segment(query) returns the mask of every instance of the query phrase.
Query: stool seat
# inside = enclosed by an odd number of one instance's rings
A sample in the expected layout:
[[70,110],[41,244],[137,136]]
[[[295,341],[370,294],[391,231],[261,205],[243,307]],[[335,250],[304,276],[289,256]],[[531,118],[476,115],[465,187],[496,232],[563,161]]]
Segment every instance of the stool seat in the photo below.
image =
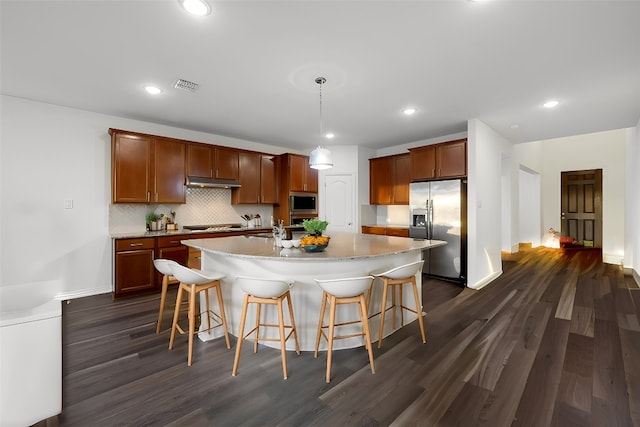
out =
[[[386,311],[393,309],[392,327],[395,329],[396,312],[396,307],[400,308],[401,325],[403,325],[403,309],[415,313],[417,316],[421,334],[422,342],[426,343],[424,324],[422,316],[422,307],[418,293],[415,276],[420,272],[423,265],[423,260],[418,261],[392,268],[384,271],[372,273],[371,274],[381,279],[383,283],[383,291],[380,316],[378,348],[381,348],[383,337],[384,324]],[[410,283],[413,291],[415,304],[415,310],[403,305],[403,284]],[[392,297],[392,303],[390,307],[387,307],[387,299],[389,287],[391,287]],[[399,304],[396,303],[396,296],[395,289],[397,286],[399,290]]]
[[[358,277],[334,279],[314,279],[323,292],[314,356],[317,357],[321,336],[328,341],[326,383],[330,383],[332,358],[333,340],[349,338],[359,336],[363,337],[370,361],[371,373],[375,372],[370,333],[367,313],[368,309],[365,292],[369,292],[374,279],[373,275]],[[335,324],[336,312],[336,306],[342,304],[355,304],[359,306],[359,319]],[[335,328],[360,322],[362,326],[362,333],[355,333],[347,335],[335,336]],[[329,301],[329,323],[324,326],[324,317],[327,301]],[[325,335],[324,329],[329,329]]]
[[[283,374],[286,380],[288,376],[286,357],[286,341],[293,335],[297,354],[300,355],[300,348],[296,330],[290,292],[293,283],[277,279],[254,278],[243,276],[238,276],[235,282],[245,293],[240,322],[240,327],[232,372],[232,376],[236,376],[238,369],[243,340],[255,332],[254,353],[257,353],[259,340],[280,342]],[[261,304],[276,305],[278,313],[278,324],[260,323]],[[245,335],[244,331],[248,306],[252,303],[257,304],[255,327]],[[270,338],[260,337],[260,327],[277,327],[279,331],[279,338]],[[291,325],[284,324],[283,302],[286,298]],[[290,329],[289,334],[285,335],[285,329]]]
[[163,276],[161,294],[161,298],[158,319],[157,324],[156,333],[159,333],[161,328],[162,319],[166,303],[166,296],[169,283],[176,283],[179,281],[171,274],[173,274],[171,266],[178,263],[175,261],[167,259],[154,259],[153,262],[155,267]]
[[[205,293],[206,309],[202,312],[207,314],[207,331],[222,325],[223,329],[227,348],[231,348],[226,319],[220,281],[225,275],[188,268],[176,263],[171,265],[172,275],[180,282],[178,290],[169,346],[169,350],[173,348],[176,329],[183,333],[178,326],[178,321],[183,292],[189,293],[188,306],[189,335],[188,360],[188,366],[192,365],[193,341],[194,336],[197,332],[195,327],[197,296],[201,291]],[[219,306],[220,314],[213,312],[210,307],[208,290],[215,287]],[[217,324],[212,326],[211,322],[212,318]]]

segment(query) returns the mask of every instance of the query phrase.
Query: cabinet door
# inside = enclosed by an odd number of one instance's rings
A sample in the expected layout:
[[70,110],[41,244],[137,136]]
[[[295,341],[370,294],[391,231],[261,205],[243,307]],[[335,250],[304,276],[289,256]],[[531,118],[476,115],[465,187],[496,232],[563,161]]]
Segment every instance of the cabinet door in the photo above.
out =
[[[173,260],[182,265],[186,265],[188,258],[188,247],[183,245],[171,247],[159,248],[157,258]],[[158,283],[161,283],[162,275],[159,273],[158,278],[160,279]]]
[[154,253],[154,249],[141,249],[137,250],[117,252],[115,256],[115,280],[116,284],[115,295],[116,297],[125,295],[131,293],[154,289],[155,285],[155,271],[153,263]]
[[274,156],[261,155],[260,182],[260,203],[265,204],[273,204],[277,203],[276,180],[276,160]]
[[154,170],[155,168],[154,197],[153,202],[158,203],[169,203],[182,204],[186,203],[185,190],[185,144],[182,142],[161,138],[155,139],[155,153]]
[[214,159],[213,154],[213,148],[205,145],[197,144],[187,144],[187,175],[189,176],[207,178],[213,178],[213,171],[214,167],[213,162]]
[[436,177],[436,149],[432,146],[428,146],[426,147],[422,147],[410,150],[410,167],[411,171],[410,176],[410,181],[415,181],[428,179],[432,179]]
[[370,204],[375,205],[388,205],[392,203],[393,179],[393,159],[390,157],[378,158],[370,159]]
[[388,236],[405,237],[409,237],[409,232],[408,228],[388,227],[386,229],[386,235]]
[[305,168],[304,168],[306,176],[306,185],[305,187],[307,192],[318,193],[318,170],[309,167],[309,158],[305,156]]
[[240,167],[239,180],[241,187],[232,189],[232,204],[255,204],[259,203],[260,189],[260,176],[261,156],[256,153],[244,153],[239,153],[239,163]]
[[239,178],[239,152],[235,149],[219,147],[215,147],[215,178],[221,179],[238,180]]
[[455,177],[463,177],[467,175],[466,160],[466,140],[449,143],[437,146],[437,163],[438,177],[442,178]]
[[293,155],[289,155],[289,173],[290,177],[289,182],[289,191],[298,191],[302,192],[306,191],[306,169],[308,166],[308,161],[302,156]]
[[112,203],[146,203],[150,201],[151,155],[151,139],[143,136],[114,133],[112,137]]
[[409,154],[401,154],[393,157],[393,205],[409,205],[409,186],[411,179],[411,162]]

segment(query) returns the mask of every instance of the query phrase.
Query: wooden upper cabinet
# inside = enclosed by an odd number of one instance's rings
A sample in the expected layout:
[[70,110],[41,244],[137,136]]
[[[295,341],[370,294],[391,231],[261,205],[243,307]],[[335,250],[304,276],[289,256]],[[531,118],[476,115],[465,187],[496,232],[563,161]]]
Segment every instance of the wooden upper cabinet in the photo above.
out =
[[213,147],[202,144],[195,144],[191,143],[187,145],[187,176],[206,178],[213,178],[214,164],[214,157],[212,153],[212,149]]
[[434,145],[410,149],[411,165],[411,181],[427,180],[432,179],[464,177],[467,175],[467,139],[462,139]]
[[392,157],[383,157],[370,159],[370,204],[381,205],[390,205],[392,202],[393,180],[393,161]]
[[109,131],[112,137],[112,203],[185,203],[185,144],[181,141],[111,129]]
[[186,151],[185,144],[181,141],[164,138],[154,138],[154,160],[153,164],[154,174],[154,188],[152,202],[157,203],[169,203],[182,204],[186,203],[185,182],[185,159]]
[[239,152],[233,148],[215,147],[214,152],[214,156],[215,178],[222,179],[235,180],[239,180]]
[[245,153],[243,152],[239,154],[239,163],[240,169],[239,180],[241,187],[232,189],[232,204],[258,204],[260,193],[260,170],[261,162],[260,155],[256,153]]
[[148,203],[150,198],[151,158],[152,142],[151,137],[137,135],[123,134],[110,130],[112,138],[112,203]]
[[393,198],[392,203],[395,205],[409,205],[409,187],[411,179],[410,158],[409,152],[406,154],[398,155],[393,157],[394,166],[393,171]]
[[306,156],[292,154],[288,154],[289,168],[289,191],[298,192],[305,192],[318,193],[318,171],[309,167],[309,158]]
[[370,159],[370,204],[385,205],[409,205],[410,159],[409,154],[396,155]]
[[213,178],[235,180],[239,180],[239,152],[232,148],[220,147],[197,143],[189,143],[187,147],[187,175],[192,177]]
[[434,146],[428,146],[412,149],[410,149],[410,162],[411,180],[413,181],[417,180],[432,179],[436,178],[436,150]]
[[276,160],[275,156],[265,155],[261,155],[261,160],[260,179],[261,187],[260,202],[264,204],[273,204],[277,203],[277,189]]
[[232,189],[232,204],[272,204],[277,203],[276,194],[276,172],[274,156],[257,153],[251,153],[239,152],[239,180],[241,187]]
[[452,142],[438,146],[438,155],[436,156],[438,175],[441,178],[456,177],[465,177],[467,174],[467,142],[465,138],[464,140]]

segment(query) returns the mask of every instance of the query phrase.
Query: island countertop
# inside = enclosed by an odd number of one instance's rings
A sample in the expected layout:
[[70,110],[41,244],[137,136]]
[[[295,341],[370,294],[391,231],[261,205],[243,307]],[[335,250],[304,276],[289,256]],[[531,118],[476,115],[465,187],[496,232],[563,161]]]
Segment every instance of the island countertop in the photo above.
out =
[[206,252],[224,256],[243,257],[274,260],[293,261],[328,261],[349,260],[384,256],[428,249],[447,244],[443,241],[431,240],[422,240],[399,237],[361,234],[355,233],[332,233],[328,247],[323,252],[315,253],[307,253],[301,248],[294,248],[286,249],[275,246],[273,238],[254,236],[239,236],[210,239],[195,239],[185,240],[180,243]]

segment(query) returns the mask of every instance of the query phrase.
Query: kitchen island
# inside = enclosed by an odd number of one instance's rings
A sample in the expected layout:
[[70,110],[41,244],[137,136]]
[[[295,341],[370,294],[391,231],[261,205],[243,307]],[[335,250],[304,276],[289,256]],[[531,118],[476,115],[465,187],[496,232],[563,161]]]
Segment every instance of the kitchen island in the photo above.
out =
[[[417,240],[399,237],[345,233],[333,233],[328,247],[321,253],[307,253],[301,248],[284,249],[275,246],[273,237],[241,236],[210,239],[198,239],[184,240],[183,244],[202,251],[202,270],[223,273],[222,289],[229,332],[237,336],[244,292],[233,283],[237,276],[276,278],[295,282],[291,291],[294,314],[301,350],[314,351],[322,291],[313,280],[362,276],[377,271],[381,271],[422,259],[422,250],[447,244],[441,241]],[[381,303],[381,283],[377,278],[373,286],[373,293],[369,313],[373,326],[377,324]],[[357,310],[355,306],[341,306],[336,316],[336,322],[357,319]],[[358,347],[364,344],[362,337],[354,337],[334,342],[334,349]],[[200,332],[200,340],[206,341],[222,336],[219,327],[210,332]],[[277,323],[277,313],[265,306],[266,323]],[[359,330],[359,325],[343,326],[338,335],[345,335]],[[392,333],[390,314],[385,319],[385,335]],[[404,318],[405,324],[417,320],[414,314],[405,311]],[[255,324],[255,311],[248,312],[247,326]],[[406,305],[412,306],[411,292],[407,286],[405,294]],[[378,340],[378,328],[371,327],[372,341]],[[269,337],[277,337],[277,329],[268,327]],[[265,345],[279,348],[279,342],[264,341]],[[293,340],[286,343],[289,351],[294,349]],[[421,274],[417,278],[419,294],[421,287]],[[321,349],[326,349],[326,342],[321,342]]]

